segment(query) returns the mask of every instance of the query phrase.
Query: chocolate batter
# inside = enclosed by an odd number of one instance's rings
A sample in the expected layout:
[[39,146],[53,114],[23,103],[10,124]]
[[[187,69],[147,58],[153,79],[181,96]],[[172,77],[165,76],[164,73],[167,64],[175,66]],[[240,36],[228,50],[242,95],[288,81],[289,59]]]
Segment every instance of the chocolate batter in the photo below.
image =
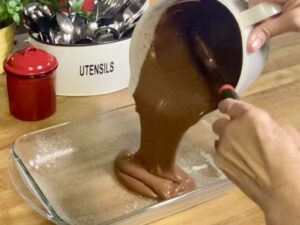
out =
[[[218,75],[221,81],[235,85],[240,73],[242,58],[240,34],[236,22],[229,12],[219,3],[213,0],[179,3],[169,8],[167,12],[163,15],[155,31],[155,37],[142,68],[138,84],[133,96],[136,103],[136,110],[140,116],[141,134],[141,142],[138,151],[131,150],[122,152],[115,160],[115,172],[119,180],[128,188],[144,196],[156,199],[168,199],[190,191],[195,188],[195,181],[176,164],[176,151],[183,134],[205,114],[216,108],[217,98],[213,86],[208,83],[215,79],[210,79],[209,70],[204,69],[194,57],[193,50],[188,37],[195,34],[202,38],[204,42],[214,50],[213,54],[222,73]],[[202,58],[206,54],[201,54]]]

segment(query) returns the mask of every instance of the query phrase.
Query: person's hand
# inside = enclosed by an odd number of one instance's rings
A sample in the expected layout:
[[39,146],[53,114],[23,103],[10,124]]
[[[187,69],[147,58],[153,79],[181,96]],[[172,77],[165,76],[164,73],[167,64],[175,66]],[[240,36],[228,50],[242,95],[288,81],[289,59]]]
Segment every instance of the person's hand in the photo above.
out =
[[214,132],[220,137],[216,144],[216,151],[215,160],[216,164],[240,189],[260,206],[265,213],[266,219],[268,225],[299,225],[300,217],[300,134],[292,127],[281,125],[273,120],[266,112],[247,103],[238,100],[226,99],[219,104],[219,110],[224,113],[229,115],[230,119],[223,118],[216,121],[213,125]]
[[252,32],[249,37],[247,47],[249,53],[254,52],[261,48],[262,45],[269,39],[274,36],[287,32],[300,32],[300,0],[249,0],[249,7],[253,6],[262,2],[274,2],[282,5],[283,10],[281,14],[279,15],[264,21],[258,25],[256,27]]

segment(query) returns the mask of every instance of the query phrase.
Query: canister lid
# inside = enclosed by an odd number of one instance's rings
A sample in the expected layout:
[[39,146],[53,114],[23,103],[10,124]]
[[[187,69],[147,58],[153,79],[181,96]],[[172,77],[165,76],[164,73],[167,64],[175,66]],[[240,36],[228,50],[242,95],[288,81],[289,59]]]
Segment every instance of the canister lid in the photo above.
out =
[[36,48],[32,46],[29,46],[24,49],[19,50],[15,52],[6,59],[4,63],[4,67],[5,71],[9,72],[16,75],[25,76],[32,76],[44,74],[49,72],[53,70],[57,67],[58,63],[55,57],[47,52],[41,49]]

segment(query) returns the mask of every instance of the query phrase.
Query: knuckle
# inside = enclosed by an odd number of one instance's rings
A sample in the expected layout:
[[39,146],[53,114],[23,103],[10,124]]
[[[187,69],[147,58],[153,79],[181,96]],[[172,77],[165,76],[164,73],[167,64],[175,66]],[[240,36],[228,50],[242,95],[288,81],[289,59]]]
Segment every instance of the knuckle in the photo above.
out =
[[265,35],[267,39],[271,37],[272,35],[272,34],[268,27],[264,26],[261,26],[261,30]]

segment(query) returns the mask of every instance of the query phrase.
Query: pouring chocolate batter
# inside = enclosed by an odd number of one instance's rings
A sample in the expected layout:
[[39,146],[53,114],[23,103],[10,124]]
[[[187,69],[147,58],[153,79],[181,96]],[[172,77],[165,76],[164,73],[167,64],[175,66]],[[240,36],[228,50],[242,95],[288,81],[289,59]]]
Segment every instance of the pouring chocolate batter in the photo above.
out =
[[[133,96],[136,103],[136,110],[140,116],[141,134],[141,142],[138,151],[132,150],[124,151],[115,159],[115,172],[118,178],[127,188],[147,197],[158,199],[168,199],[193,190],[196,185],[194,180],[176,164],[176,154],[178,146],[183,135],[189,128],[199,121],[202,116],[216,108],[218,101],[214,86],[211,82],[221,83],[225,82],[233,85],[237,83],[241,69],[242,59],[241,37],[235,20],[225,7],[213,0],[201,0],[203,1],[180,2],[170,7],[160,20],[156,28],[153,42],[142,67],[139,81]],[[206,49],[202,47],[193,49],[194,42],[190,39],[192,35],[197,35],[196,40],[200,39],[213,50],[214,59],[217,63],[220,79],[210,79],[210,70],[204,68],[206,64],[195,59],[195,54],[202,58],[208,55],[204,52],[198,52]]]

